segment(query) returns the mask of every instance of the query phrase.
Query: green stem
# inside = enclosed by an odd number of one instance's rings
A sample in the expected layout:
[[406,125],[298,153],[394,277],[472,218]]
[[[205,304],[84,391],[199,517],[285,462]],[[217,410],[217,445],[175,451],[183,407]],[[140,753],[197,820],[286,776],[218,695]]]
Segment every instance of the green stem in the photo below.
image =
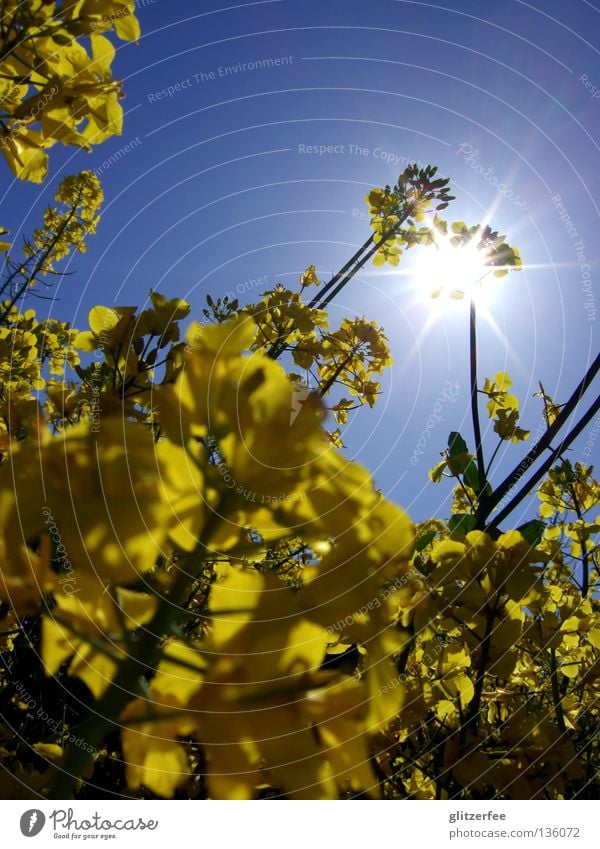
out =
[[357,259],[353,257],[350,262],[351,268],[344,274],[340,271],[327,285],[320,293],[320,299],[316,305],[316,309],[324,309],[368,261],[392,236],[396,236],[403,223],[413,214],[414,205],[412,202],[407,204],[405,210],[399,217],[397,222],[382,236],[381,240],[375,243],[373,236],[365,242],[360,251],[368,250],[363,256]]
[[566,727],[565,723],[561,697],[558,684],[558,671],[555,648],[550,648],[550,655],[551,679],[552,696],[556,719],[559,729],[563,735],[566,731]]
[[82,196],[81,191],[77,197],[75,202],[48,246],[42,253],[31,272],[5,308],[3,313],[0,317],[0,325],[4,322],[9,315],[12,308],[32,283],[37,275],[43,268],[46,261],[63,234],[75,214]]
[[[584,537],[581,544],[582,548],[582,597],[586,598],[589,591],[589,564],[587,548],[586,547],[587,541]],[[570,491],[572,496],[574,509],[579,520],[583,523],[584,519],[578,500],[575,486],[571,486]]]
[[[480,521],[486,521],[492,511],[514,487],[545,450],[550,448],[552,442],[571,416],[585,392],[592,382],[600,369],[600,354],[598,354],[581,381],[553,423],[520,463],[509,474],[494,491],[492,495],[481,499],[478,514]],[[529,483],[520,491],[518,503],[532,487]],[[563,446],[569,438],[568,437],[563,442]],[[502,512],[507,515],[506,511]]]
[[[600,397],[594,403],[576,425],[564,438],[557,449],[553,450],[548,458],[529,480],[494,518],[493,522],[488,523],[487,527],[500,525],[505,518],[513,511],[547,473],[555,462],[587,425],[600,409]],[[483,510],[483,514],[486,518],[488,513]],[[496,501],[496,493],[494,493],[494,501]],[[486,501],[486,511],[489,505]]]
[[473,298],[470,303],[469,335],[470,351],[470,369],[471,409],[479,484],[479,493],[485,492],[486,486],[486,472],[483,452],[478,402],[477,373],[477,339],[476,316],[476,305]]
[[372,233],[363,244],[348,261],[345,265],[341,267],[326,285],[318,292],[308,304],[309,308],[319,308],[318,305],[321,300],[340,280],[352,267],[354,263],[358,262],[360,258],[373,242],[374,237]]
[[[351,259],[340,269],[314,298],[309,302],[308,307],[312,309],[324,309],[379,249],[387,241],[398,232],[403,223],[409,218],[413,211],[414,201],[406,204],[405,210],[399,217],[397,222],[385,233],[380,241],[374,243],[374,235],[371,235],[355,253]],[[287,336],[281,340],[277,340],[268,352],[268,356],[273,359],[278,359],[285,349]]]
[[356,353],[354,347],[347,357],[340,362],[337,366],[336,369],[329,379],[324,383],[319,392],[319,397],[322,398],[328,393],[338,378],[344,370],[352,361]]
[[468,708],[460,730],[460,740],[464,743],[466,732],[470,731],[476,732],[479,722],[480,708],[486,672],[491,650],[491,638],[497,610],[498,596],[496,596],[496,605],[487,605],[485,633],[480,645],[480,653],[475,682],[474,687],[474,696]]
[[486,469],[486,480],[488,477],[494,461],[497,455],[499,450],[503,443],[503,440],[500,438],[498,443],[492,454],[492,455]]

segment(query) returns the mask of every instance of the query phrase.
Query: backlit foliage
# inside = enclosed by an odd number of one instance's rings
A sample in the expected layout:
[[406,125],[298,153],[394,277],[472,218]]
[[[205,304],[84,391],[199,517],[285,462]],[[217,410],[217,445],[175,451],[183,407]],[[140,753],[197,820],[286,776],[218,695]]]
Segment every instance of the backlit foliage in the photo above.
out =
[[[438,211],[444,210],[454,198],[449,193],[449,179],[435,178],[438,169],[431,166],[421,169],[414,165],[405,169],[394,186],[374,189],[367,195],[366,200],[371,217],[372,239],[376,248],[373,261],[376,266],[390,265],[398,266],[402,252],[418,245],[431,246],[443,241],[454,247],[475,246],[482,254],[482,265],[488,266],[496,277],[504,276],[508,271],[521,269],[522,263],[518,249],[507,244],[504,237],[487,226],[468,226],[461,220],[450,225],[438,215]],[[456,292],[455,297],[462,298],[464,293]],[[427,220],[428,213],[433,213],[431,219]]]
[[[515,529],[485,512],[494,492],[493,463],[499,445],[515,451],[530,435],[519,423],[519,402],[504,371],[472,388],[487,406],[495,453],[482,465],[483,449],[453,430],[430,479],[455,486],[448,515],[414,525],[402,509],[380,494],[368,472],[341,452],[343,429],[357,407],[373,407],[382,391],[379,376],[393,362],[384,329],[362,316],[331,326],[316,266],[309,264],[294,290],[278,284],[250,305],[213,297],[191,323],[192,305],[152,290],[142,307],[97,304],[80,331],[53,317],[40,321],[24,299],[50,283],[71,251],[81,251],[96,227],[103,194],[96,178],[85,172],[62,182],[53,206],[18,255],[2,229],[4,270],[0,288],[0,790],[6,798],[122,796],[197,798],[593,798],[597,796],[600,621],[598,606],[599,487],[592,468],[560,455],[537,489],[539,515]],[[117,130],[121,116],[105,30],[131,41],[138,37],[132,3],[84,0],[74,3],[5,3],[5,48],[4,152],[18,176],[43,179],[46,149],[54,140],[85,146]],[[365,245],[376,265],[399,263],[402,251],[448,235],[457,246],[475,239],[494,274],[521,267],[519,253],[488,228],[447,225],[436,215],[453,199],[433,168],[409,167],[393,188],[374,189],[368,196],[374,234]],[[539,387],[546,426],[552,429],[563,409]],[[34,106],[51,83],[59,89],[32,119]],[[74,36],[91,35],[91,59]]]
[[[113,31],[120,40],[136,41],[140,35],[134,0],[64,0],[60,4],[46,0],[5,0],[0,9],[0,150],[14,174],[20,179],[40,182],[47,176],[48,160],[46,150],[58,142],[87,149],[122,131],[121,82],[113,76],[111,68],[116,50],[105,34]],[[78,36],[85,36],[89,39],[87,48]]]
[[[146,308],[96,306],[90,313],[88,331],[37,319],[13,304],[5,315],[4,466],[0,471],[3,624],[8,638],[4,651],[3,708],[7,721],[21,725],[38,712],[37,693],[59,692],[63,720],[36,720],[34,737],[4,747],[6,792],[75,793],[83,780],[144,796],[339,798],[360,794],[393,798],[565,797],[584,792],[594,767],[600,619],[595,601],[599,488],[590,469],[563,460],[539,488],[540,518],[536,526],[501,533],[476,529],[481,486],[474,454],[455,432],[432,479],[455,478],[455,505],[449,521],[432,520],[415,529],[402,510],[378,494],[366,470],[342,457],[324,428],[328,405],[341,428],[353,407],[376,402],[379,374],[392,361],[383,331],[367,319],[346,320],[331,330],[326,312],[307,306],[302,292],[317,279],[309,267],[295,293],[278,285],[248,307],[209,299],[204,321],[180,330],[191,305],[151,291]],[[508,374],[498,373],[481,387],[499,439],[517,440],[496,423],[519,412]],[[55,212],[32,240],[31,257],[55,240]],[[96,713],[81,722],[81,706],[69,692],[94,700]],[[289,373],[272,357],[273,346],[282,344]],[[77,210],[81,194],[63,192],[60,198]],[[31,639],[40,647],[43,670],[31,657]],[[74,784],[52,768],[57,763],[75,776]]]

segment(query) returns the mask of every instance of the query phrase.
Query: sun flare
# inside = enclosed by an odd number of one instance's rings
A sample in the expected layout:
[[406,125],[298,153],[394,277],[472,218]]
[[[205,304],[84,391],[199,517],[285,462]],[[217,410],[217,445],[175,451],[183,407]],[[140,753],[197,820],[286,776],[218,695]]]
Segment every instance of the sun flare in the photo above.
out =
[[414,280],[417,290],[429,297],[439,300],[455,300],[468,299],[481,300],[484,292],[482,281],[492,270],[485,262],[485,255],[479,248],[475,239],[465,245],[453,245],[449,238],[444,237],[436,240],[435,244],[423,252],[416,262],[414,268]]

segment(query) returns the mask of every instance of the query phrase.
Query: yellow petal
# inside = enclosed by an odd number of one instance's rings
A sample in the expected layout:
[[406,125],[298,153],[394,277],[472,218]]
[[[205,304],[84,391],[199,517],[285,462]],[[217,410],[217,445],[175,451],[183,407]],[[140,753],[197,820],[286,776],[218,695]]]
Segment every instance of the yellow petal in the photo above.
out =
[[88,317],[90,329],[98,336],[112,328],[119,322],[119,314],[113,309],[100,305],[92,308]]
[[90,39],[92,48],[93,64],[93,70],[101,74],[110,74],[111,65],[116,53],[115,49],[109,40],[101,35],[95,34],[91,34]]
[[187,780],[190,770],[183,746],[173,740],[160,738],[160,726],[155,733],[151,735],[141,733],[133,729],[127,729],[122,734],[122,743],[124,759],[126,763],[126,774],[128,783],[131,788],[137,788],[142,784],[154,793],[170,799],[179,785]]
[[83,332],[79,332],[75,338],[74,343],[74,347],[79,350],[89,352],[96,350],[97,346],[97,337],[91,332],[85,331]]
[[115,31],[118,37],[125,41],[138,41],[141,33],[139,22],[135,16],[135,15],[130,12],[127,14],[122,14],[115,19]]

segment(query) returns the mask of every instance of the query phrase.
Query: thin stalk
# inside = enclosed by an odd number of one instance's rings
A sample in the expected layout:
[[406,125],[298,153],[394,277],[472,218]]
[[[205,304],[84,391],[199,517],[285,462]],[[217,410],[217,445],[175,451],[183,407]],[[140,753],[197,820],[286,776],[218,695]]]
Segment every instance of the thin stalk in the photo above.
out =
[[[334,277],[319,294],[319,298],[315,305],[317,309],[322,309],[330,303],[333,299],[377,251],[383,245],[393,236],[396,235],[401,226],[410,216],[413,212],[413,203],[409,203],[404,211],[399,217],[397,222],[387,231],[383,235],[380,241],[375,242],[373,235],[365,242],[359,252],[366,250],[366,254],[356,258],[357,254]],[[352,266],[348,270],[347,265]]]
[[573,429],[567,435],[560,444],[531,478],[500,512],[494,518],[494,522],[488,522],[487,527],[500,525],[504,520],[521,502],[533,488],[546,474],[555,462],[587,425],[600,409],[600,397],[599,397]]
[[309,308],[319,308],[318,305],[323,296],[334,287],[341,278],[351,269],[353,264],[359,260],[362,255],[369,247],[373,242],[373,234],[371,235],[347,262],[335,274],[321,290],[319,290],[308,304]]
[[367,251],[339,281],[325,296],[325,292],[321,292],[321,298],[317,306],[318,309],[324,309],[333,299],[347,284],[355,275],[368,261],[377,251],[382,243],[383,244],[392,232],[391,230],[389,235],[386,234],[386,239],[383,239],[381,243],[373,244]]
[[[310,309],[322,309],[329,304],[334,297],[339,293],[365,264],[390,237],[396,234],[402,225],[413,212],[413,203],[409,203],[403,214],[399,216],[398,221],[385,233],[380,241],[374,242],[374,235],[371,235],[355,253],[352,257],[311,300],[308,305]],[[268,352],[268,356],[273,359],[278,359],[285,349],[287,335],[276,341]]]
[[486,469],[486,478],[488,477],[494,461],[497,455],[499,450],[503,443],[503,440],[500,438],[496,447],[493,452],[489,462]]
[[343,371],[352,361],[355,355],[355,351],[352,350],[349,355],[338,364],[335,371],[328,380],[324,383],[319,392],[319,397],[323,398],[332,387],[337,379]]
[[47,248],[42,252],[33,269],[6,307],[0,319],[0,324],[5,321],[14,305],[25,292],[42,268],[55,246],[58,242],[75,214],[82,196],[81,191],[74,204]]
[[[478,513],[479,522],[485,522],[492,511],[514,487],[527,471],[544,451],[551,446],[552,442],[569,418],[600,369],[600,354],[598,354],[581,381],[552,424],[519,465],[514,468],[494,491],[490,497],[483,496],[480,502]],[[529,488],[528,486],[517,503],[522,499]],[[504,515],[508,514],[503,510]]]
[[[583,538],[582,545],[582,580],[581,589],[583,598],[587,597],[589,590],[589,567],[588,552],[586,546],[587,540]],[[573,485],[570,489],[576,514],[579,520],[583,522],[583,514],[581,510],[577,496],[575,487]]]
[[491,638],[493,631],[494,621],[496,617],[499,592],[498,590],[495,606],[487,606],[485,633],[480,645],[480,652],[479,661],[477,667],[476,678],[474,686],[474,695],[460,728],[460,739],[462,743],[465,739],[466,732],[470,730],[476,732],[478,727],[481,702],[485,677],[491,649]]
[[479,414],[478,403],[477,370],[477,339],[476,316],[476,307],[475,300],[471,298],[470,307],[469,331],[470,354],[470,383],[471,411],[475,445],[479,484],[479,493],[484,493],[486,488],[486,472],[483,452]]
[[558,684],[558,669],[555,649],[551,647],[550,652],[551,682],[552,697],[556,720],[561,734],[566,733],[566,727],[565,723],[561,697]]

